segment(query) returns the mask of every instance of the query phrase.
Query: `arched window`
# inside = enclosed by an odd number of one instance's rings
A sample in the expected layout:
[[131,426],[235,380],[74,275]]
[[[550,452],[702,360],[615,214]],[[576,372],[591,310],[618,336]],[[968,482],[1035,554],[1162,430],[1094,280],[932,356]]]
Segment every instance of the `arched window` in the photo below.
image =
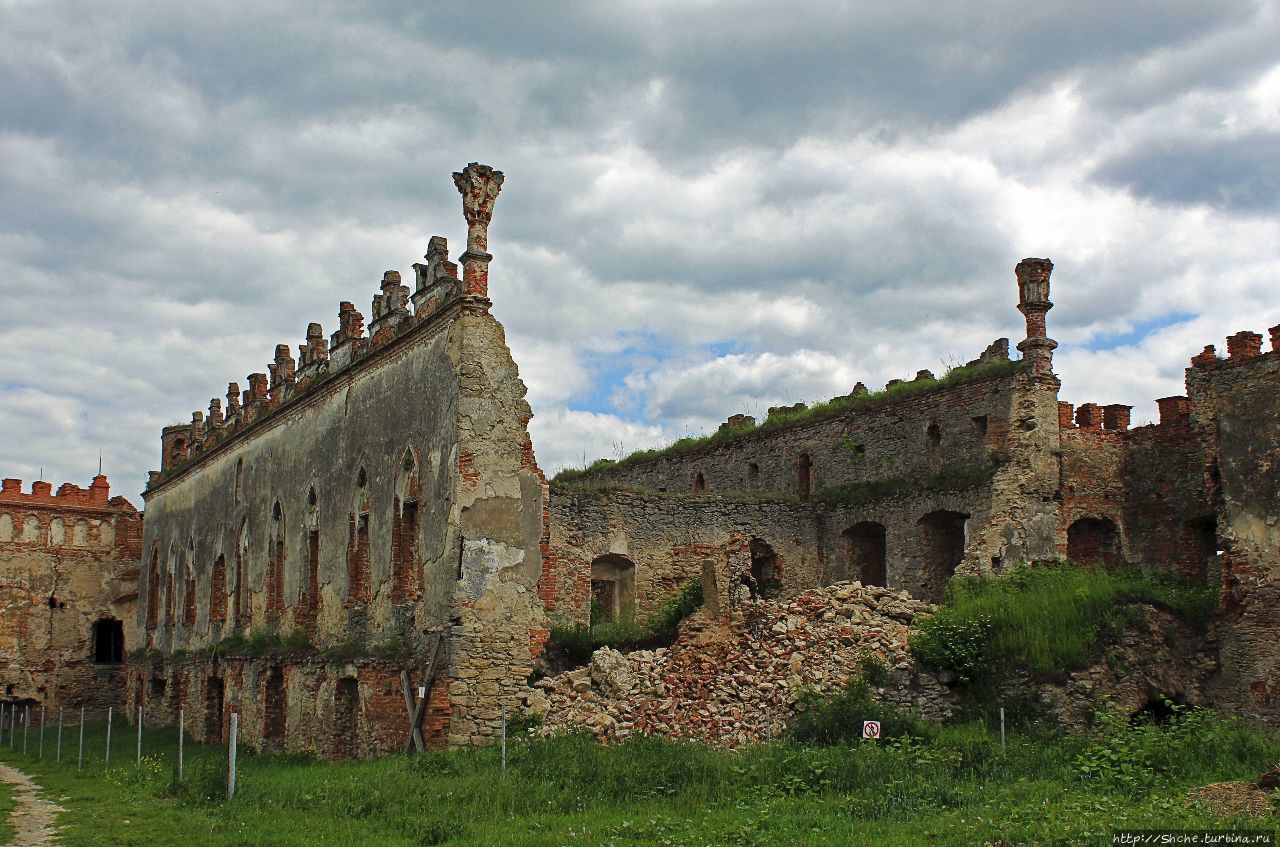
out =
[[629,619],[635,614],[635,565],[629,558],[616,554],[606,554],[595,559],[591,566],[591,623]]
[[234,503],[241,504],[243,497],[243,457],[237,459],[235,470],[234,485]]
[[23,542],[30,543],[38,543],[40,539],[40,523],[38,517],[31,515],[26,517],[23,528]]
[[211,624],[222,624],[226,618],[226,566],[224,554],[219,553],[213,564],[210,580],[210,599],[209,604]]
[[89,523],[84,519],[78,519],[74,525],[73,530],[73,545],[79,547],[86,547],[89,543]]
[[1111,569],[1121,565],[1123,559],[1120,542],[1120,536],[1115,522],[1108,518],[1085,517],[1077,520],[1068,527],[1068,559],[1079,563],[1096,565]]
[[361,466],[356,475],[353,509],[349,516],[349,534],[347,554],[348,586],[347,603],[350,607],[369,602],[371,589],[370,524],[370,499],[367,486],[368,480],[366,470]]
[[419,505],[421,498],[421,487],[418,474],[418,464],[412,448],[407,448],[402,456],[397,476],[392,518],[392,543],[391,592],[393,601],[419,599],[422,591],[422,566],[419,553]]
[[109,618],[103,618],[95,622],[93,626],[94,656],[95,663],[102,664],[116,664],[124,661],[124,633],[122,621]]
[[147,575],[146,588],[147,595],[146,602],[146,625],[148,629],[154,629],[158,622],[158,616],[160,593],[159,543],[153,543],[149,567]]
[[277,499],[272,506],[268,547],[268,560],[266,576],[266,612],[268,619],[277,619],[284,614],[284,578],[286,551],[285,539],[286,529],[283,510]]
[[936,470],[941,466],[941,460],[942,456],[941,447],[941,443],[942,435],[940,427],[937,423],[930,423],[926,430],[926,453],[931,469]]
[[62,518],[58,517],[54,517],[50,522],[49,539],[50,546],[60,546],[65,544],[66,540],[66,535],[65,524]]

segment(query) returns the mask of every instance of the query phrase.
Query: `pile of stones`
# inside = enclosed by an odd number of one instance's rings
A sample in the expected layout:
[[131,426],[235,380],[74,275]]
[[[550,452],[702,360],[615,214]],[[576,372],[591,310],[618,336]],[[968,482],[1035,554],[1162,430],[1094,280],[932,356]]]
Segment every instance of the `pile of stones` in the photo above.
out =
[[785,731],[803,691],[832,692],[845,686],[869,659],[876,659],[889,671],[883,685],[872,689],[877,699],[906,707],[931,720],[946,716],[953,698],[932,674],[915,667],[907,648],[913,621],[932,612],[933,607],[902,593],[849,581],[813,590],[787,600],[747,602],[725,620],[701,611],[686,621],[673,647],[622,653],[606,647],[595,652],[588,666],[538,681],[526,696],[527,712],[543,718],[540,732],[546,735],[588,730],[605,742],[641,733],[696,740],[718,746],[732,747],[765,742]]

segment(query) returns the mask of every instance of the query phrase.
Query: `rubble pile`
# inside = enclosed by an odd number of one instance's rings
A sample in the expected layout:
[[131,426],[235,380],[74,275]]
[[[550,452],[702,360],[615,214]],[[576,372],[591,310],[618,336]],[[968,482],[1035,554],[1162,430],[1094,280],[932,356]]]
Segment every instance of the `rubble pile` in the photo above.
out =
[[909,708],[928,718],[939,719],[949,710],[949,692],[929,673],[916,670],[907,648],[913,620],[931,613],[934,607],[902,593],[849,581],[814,590],[785,601],[748,601],[725,622],[701,611],[685,622],[673,647],[622,653],[606,647],[596,651],[589,666],[538,681],[527,696],[528,712],[543,716],[543,734],[588,730],[604,741],[641,733],[693,739],[728,748],[766,741],[785,730],[802,690],[834,691],[858,673],[864,659],[875,657],[890,671],[884,686],[872,690],[879,699]]

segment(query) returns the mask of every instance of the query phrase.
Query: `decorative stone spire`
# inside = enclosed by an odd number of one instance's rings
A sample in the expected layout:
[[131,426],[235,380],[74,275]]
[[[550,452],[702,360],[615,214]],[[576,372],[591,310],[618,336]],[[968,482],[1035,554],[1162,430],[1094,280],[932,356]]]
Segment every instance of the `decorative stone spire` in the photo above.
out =
[[1046,336],[1046,314],[1053,304],[1049,301],[1050,280],[1053,264],[1049,259],[1025,258],[1014,267],[1019,289],[1019,311],[1023,313],[1026,323],[1026,338],[1016,346],[1022,353],[1036,375],[1047,375],[1052,373],[1052,352],[1058,344]]
[[462,257],[464,272],[463,278],[466,294],[483,298],[487,298],[488,266],[492,257],[487,251],[487,229],[492,217],[493,207],[504,180],[503,173],[485,165],[470,162],[463,171],[453,174],[454,182],[462,196],[464,215],[468,224],[467,250]]

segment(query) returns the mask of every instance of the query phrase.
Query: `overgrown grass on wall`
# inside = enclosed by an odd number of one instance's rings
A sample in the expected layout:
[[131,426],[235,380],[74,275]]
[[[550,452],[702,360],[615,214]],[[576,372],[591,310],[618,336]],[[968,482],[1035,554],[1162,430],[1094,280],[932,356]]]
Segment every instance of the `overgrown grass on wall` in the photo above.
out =
[[704,600],[702,584],[699,580],[690,580],[679,593],[665,602],[641,623],[630,617],[615,621],[595,621],[594,607],[590,626],[559,624],[551,629],[551,641],[576,663],[587,662],[594,650],[605,647],[628,650],[670,645],[674,641],[679,623],[700,607]]
[[973,682],[989,676],[996,668],[1044,674],[1063,673],[1089,665],[1097,644],[1116,639],[1126,627],[1139,621],[1142,613],[1126,601],[1145,601],[1167,608],[1195,625],[1202,625],[1218,602],[1214,589],[1195,586],[1173,575],[1144,576],[1135,570],[1108,572],[1099,568],[1067,564],[1027,566],[1000,577],[957,576],[948,583],[943,603],[935,615],[921,623],[910,648],[917,659],[928,666],[955,672],[962,682]]
[[936,390],[1015,374],[1022,366],[1022,360],[1000,360],[981,364],[951,367],[942,378],[913,380],[877,391],[839,397],[802,409],[774,413],[762,423],[725,429],[708,435],[681,438],[666,447],[635,451],[618,460],[600,458],[583,468],[565,468],[556,474],[551,482],[566,483],[590,475],[616,468],[622,468],[657,459],[699,453],[739,439],[752,433],[786,429],[819,422],[852,412],[872,410]]

